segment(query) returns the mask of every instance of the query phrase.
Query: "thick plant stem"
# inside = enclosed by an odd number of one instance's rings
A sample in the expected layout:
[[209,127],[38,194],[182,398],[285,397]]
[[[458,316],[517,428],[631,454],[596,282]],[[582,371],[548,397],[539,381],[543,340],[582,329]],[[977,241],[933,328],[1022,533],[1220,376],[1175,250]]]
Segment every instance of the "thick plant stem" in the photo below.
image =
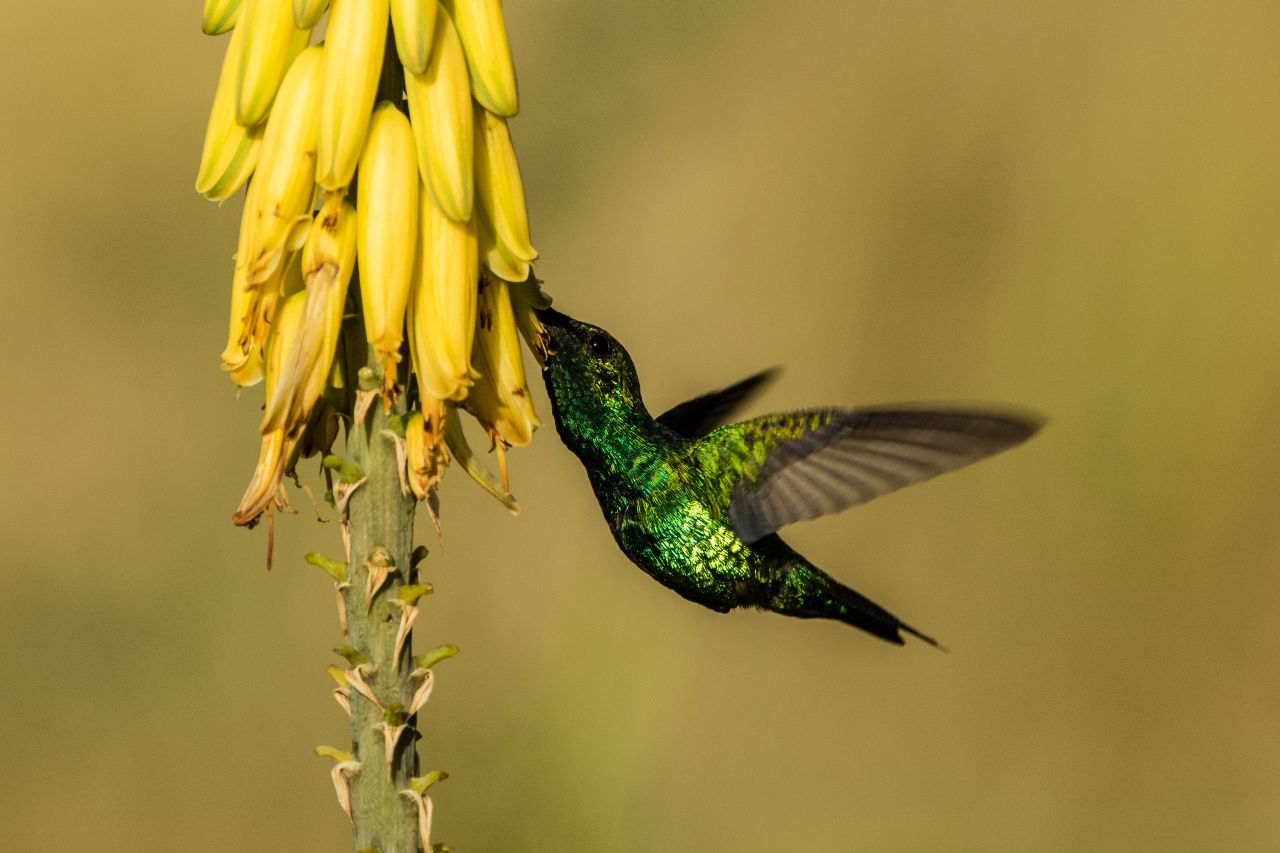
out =
[[[358,655],[352,666],[372,698],[352,684],[350,695],[353,753],[361,768],[349,781],[351,817],[354,827],[354,850],[358,853],[416,853],[420,848],[417,806],[401,794],[417,771],[416,716],[407,714],[417,685],[412,681],[411,642],[403,639],[397,655],[396,643],[406,616],[406,603],[397,594],[402,586],[415,583],[416,570],[412,563],[415,499],[402,488],[403,460],[397,457],[395,440],[387,434],[389,418],[406,412],[405,395],[401,394],[389,413],[379,396],[348,433],[347,457],[364,472],[364,481],[351,495],[347,510],[350,535],[350,582],[345,598],[349,643]],[[389,28],[380,90],[398,104],[403,78]],[[365,364],[377,376],[377,358],[358,325],[348,328],[347,362],[352,368]],[[353,368],[348,372],[349,387],[381,383],[359,381]]]
[[[362,422],[353,425],[348,436],[348,458],[362,469],[365,480],[351,495],[349,506],[350,542],[350,585],[346,592],[346,612],[351,648],[369,661],[354,668],[374,698],[365,695],[354,683],[350,698],[353,752],[361,771],[350,779],[351,815],[354,825],[354,850],[384,853],[415,853],[419,848],[417,814],[413,802],[401,795],[416,772],[416,721],[406,715],[414,694],[410,644],[405,641],[397,658],[395,645],[407,607],[397,594],[401,586],[415,582],[411,563],[415,499],[403,493],[395,442],[386,433],[388,416],[381,397],[374,400]],[[362,339],[348,350],[371,366],[377,360]],[[387,730],[395,734],[392,756],[387,762]],[[402,394],[390,414],[404,413],[405,403]]]

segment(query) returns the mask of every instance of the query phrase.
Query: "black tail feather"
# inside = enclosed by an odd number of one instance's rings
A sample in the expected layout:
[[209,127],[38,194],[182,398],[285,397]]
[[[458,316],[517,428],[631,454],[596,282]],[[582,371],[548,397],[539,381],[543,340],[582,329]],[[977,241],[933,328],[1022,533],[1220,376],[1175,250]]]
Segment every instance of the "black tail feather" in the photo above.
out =
[[947,651],[935,638],[907,624],[863,595],[843,585],[814,566],[795,566],[770,602],[770,610],[803,618],[829,618],[841,621],[891,643],[904,646],[903,631],[943,651]]

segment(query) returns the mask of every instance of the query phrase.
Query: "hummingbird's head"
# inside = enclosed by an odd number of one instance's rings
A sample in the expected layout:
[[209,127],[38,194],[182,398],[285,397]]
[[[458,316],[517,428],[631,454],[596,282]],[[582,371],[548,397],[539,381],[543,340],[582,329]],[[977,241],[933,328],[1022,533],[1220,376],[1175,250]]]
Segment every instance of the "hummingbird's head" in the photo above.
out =
[[635,368],[629,355],[617,340],[601,328],[578,321],[554,309],[549,308],[536,311],[549,336],[549,355],[544,363],[543,374],[561,435],[572,444],[591,439],[610,426],[632,421],[636,416],[646,417]]

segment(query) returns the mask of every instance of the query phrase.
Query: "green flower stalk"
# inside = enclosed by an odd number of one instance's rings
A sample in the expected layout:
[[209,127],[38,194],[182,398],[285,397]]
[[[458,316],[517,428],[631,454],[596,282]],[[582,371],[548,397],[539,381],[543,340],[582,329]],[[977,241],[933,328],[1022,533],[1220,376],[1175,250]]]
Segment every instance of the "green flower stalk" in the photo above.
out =
[[[344,665],[330,666],[335,699],[351,720],[351,748],[317,747],[317,754],[331,758],[335,792],[354,829],[354,849],[392,853],[431,850],[432,788],[446,773],[419,773],[417,723],[435,687],[434,666],[458,651],[447,644],[415,659],[411,639],[430,586],[418,578],[425,548],[413,544],[413,519],[421,500],[439,529],[437,486],[452,461],[514,513],[519,511],[508,485],[507,446],[527,444],[539,422],[527,390],[520,337],[544,360],[546,336],[534,310],[550,304],[535,278],[523,187],[508,126],[519,102],[500,0],[205,0],[201,28],[211,35],[229,33],[197,172],[196,191],[219,203],[243,191],[243,201],[223,368],[238,388],[264,384],[260,458],[232,520],[247,528],[291,509],[284,485],[302,459],[318,458],[343,535],[342,559],[308,555],[334,582]],[[476,417],[497,450],[500,478],[479,464],[459,423],[464,410]],[[311,44],[316,27],[327,32],[327,42]],[[341,456],[333,449],[340,432],[346,439]]]

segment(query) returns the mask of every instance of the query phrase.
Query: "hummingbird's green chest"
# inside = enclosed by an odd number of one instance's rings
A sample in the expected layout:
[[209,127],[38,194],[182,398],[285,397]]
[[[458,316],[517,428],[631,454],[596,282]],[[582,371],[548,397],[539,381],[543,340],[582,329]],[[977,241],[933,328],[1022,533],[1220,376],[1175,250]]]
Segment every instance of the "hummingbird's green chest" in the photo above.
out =
[[698,479],[688,466],[688,462],[678,452],[666,455],[636,454],[623,476],[592,476],[600,502],[615,540],[627,556],[652,577],[685,597],[718,610],[730,609],[738,583],[759,573],[759,556],[736,535],[725,514],[723,505],[700,492]]

